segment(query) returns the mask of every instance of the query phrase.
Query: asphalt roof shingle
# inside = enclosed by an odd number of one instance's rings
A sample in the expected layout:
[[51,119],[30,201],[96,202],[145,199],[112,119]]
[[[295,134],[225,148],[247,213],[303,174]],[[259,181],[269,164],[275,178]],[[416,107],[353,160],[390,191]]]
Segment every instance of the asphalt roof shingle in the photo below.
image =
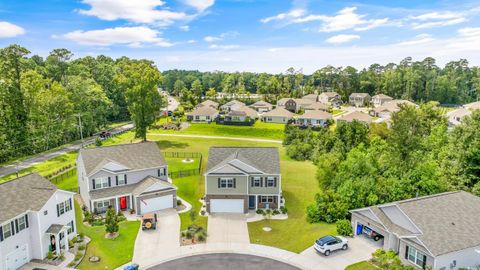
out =
[[211,147],[209,151],[207,169],[207,173],[219,166],[216,165],[226,164],[231,161],[237,159],[267,174],[280,174],[280,166],[278,148],[274,147]]

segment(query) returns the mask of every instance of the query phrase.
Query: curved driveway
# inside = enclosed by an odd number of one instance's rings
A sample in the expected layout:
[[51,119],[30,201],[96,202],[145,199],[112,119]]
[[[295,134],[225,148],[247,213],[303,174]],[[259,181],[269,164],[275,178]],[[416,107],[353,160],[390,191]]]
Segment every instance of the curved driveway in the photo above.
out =
[[288,264],[267,258],[251,255],[227,253],[219,253],[217,254],[211,254],[197,255],[174,260],[170,261],[148,268],[148,270],[179,270],[177,269],[186,270],[233,270],[246,269],[267,270],[271,269],[280,270],[299,270],[301,269]]

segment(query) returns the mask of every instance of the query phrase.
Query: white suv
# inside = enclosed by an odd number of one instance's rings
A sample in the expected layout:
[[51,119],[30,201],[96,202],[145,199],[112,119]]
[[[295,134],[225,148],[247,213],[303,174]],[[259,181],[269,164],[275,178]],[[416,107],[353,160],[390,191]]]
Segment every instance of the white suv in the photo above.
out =
[[344,250],[348,249],[348,241],[346,238],[339,236],[333,237],[335,236],[325,236],[321,238],[317,240],[316,239],[314,246],[315,250],[325,255],[325,256],[329,256],[332,251],[341,250],[339,249]]

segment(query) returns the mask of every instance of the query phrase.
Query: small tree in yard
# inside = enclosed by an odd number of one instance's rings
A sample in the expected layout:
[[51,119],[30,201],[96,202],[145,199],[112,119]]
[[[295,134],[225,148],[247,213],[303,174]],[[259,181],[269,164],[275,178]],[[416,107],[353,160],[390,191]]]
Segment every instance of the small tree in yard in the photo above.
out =
[[196,214],[192,209],[189,214],[190,219],[193,225],[195,222],[196,218]]
[[109,208],[107,211],[105,221],[105,226],[106,232],[110,234],[111,235],[117,232],[118,232],[119,229],[117,215],[114,209],[113,208]]
[[343,236],[352,236],[353,234],[352,226],[349,220],[344,219],[342,220],[338,220],[336,223],[337,233]]

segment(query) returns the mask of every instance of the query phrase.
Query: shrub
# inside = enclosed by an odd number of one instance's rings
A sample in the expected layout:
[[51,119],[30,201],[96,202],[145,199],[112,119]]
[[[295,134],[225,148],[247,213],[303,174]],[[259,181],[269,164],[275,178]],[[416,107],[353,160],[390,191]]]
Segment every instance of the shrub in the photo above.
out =
[[201,210],[201,214],[203,217],[206,213],[206,211],[205,210]]
[[353,236],[353,232],[351,223],[349,220],[343,219],[342,220],[338,220],[336,223],[337,233],[343,236]]
[[264,215],[264,210],[260,209],[258,209],[257,208],[256,213],[260,215]]
[[74,243],[76,243],[78,240],[77,236],[74,237],[70,240]]
[[206,233],[203,229],[202,231],[197,234],[197,237],[198,241],[205,241],[206,239],[207,234]]
[[176,202],[177,206],[178,206],[182,205],[182,201],[181,200],[177,200]]
[[188,230],[185,232],[185,237],[188,239],[192,239],[194,234],[193,233],[192,231]]
[[129,210],[130,214],[134,214],[135,212],[135,210],[133,209],[131,209]]
[[53,260],[53,252],[51,251],[50,250],[47,254],[47,259],[51,260],[52,258]]
[[275,215],[281,214],[279,213],[281,212],[277,209],[273,210],[272,214]]
[[124,216],[118,216],[117,219],[118,222],[125,221],[126,219],[126,217]]
[[86,245],[82,243],[82,245],[81,243],[78,247],[78,250],[85,250],[86,246]]
[[106,223],[104,221],[100,219],[98,219],[94,220],[91,224],[93,226],[102,226]]
[[77,252],[75,256],[74,260],[77,261],[81,259],[83,255],[83,253],[79,252]]
[[59,257],[58,256],[59,260],[63,260],[62,261],[65,259],[65,255],[63,251],[61,251]]
[[117,232],[118,232],[119,228],[118,223],[118,217],[113,208],[109,208],[107,211],[105,221],[105,230],[106,232],[111,234]]
[[75,260],[71,262],[68,264],[68,267],[73,268],[76,264]]
[[186,231],[182,231],[181,233],[181,237],[186,237]]
[[284,206],[280,207],[280,210],[282,214],[287,214],[288,213],[288,209]]
[[78,235],[81,241],[82,239],[83,241],[85,234],[83,232],[80,232]]

